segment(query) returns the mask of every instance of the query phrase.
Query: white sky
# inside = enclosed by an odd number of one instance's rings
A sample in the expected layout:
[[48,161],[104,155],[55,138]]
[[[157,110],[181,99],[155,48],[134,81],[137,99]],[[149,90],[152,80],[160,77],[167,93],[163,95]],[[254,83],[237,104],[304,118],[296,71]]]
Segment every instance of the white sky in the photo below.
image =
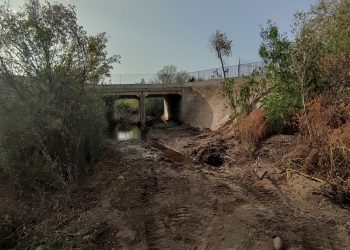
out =
[[[208,38],[217,29],[224,31],[233,42],[233,56],[226,61],[228,65],[237,64],[239,56],[243,62],[260,61],[258,50],[261,40],[259,34],[260,26],[265,24],[268,19],[276,22],[283,32],[290,32],[293,21],[293,14],[298,10],[306,10],[317,0],[169,0],[60,0],[56,1],[50,0],[52,2],[70,3],[76,6],[79,23],[91,34],[102,32],[107,32],[110,39],[108,47],[109,53],[122,55],[122,64],[116,64],[113,73],[155,73],[165,65],[172,64],[177,66],[179,70],[193,71],[211,68],[219,67],[219,62],[209,48]],[[9,0],[10,4],[15,8],[23,4],[25,0]],[[0,0],[1,4],[5,0]]]

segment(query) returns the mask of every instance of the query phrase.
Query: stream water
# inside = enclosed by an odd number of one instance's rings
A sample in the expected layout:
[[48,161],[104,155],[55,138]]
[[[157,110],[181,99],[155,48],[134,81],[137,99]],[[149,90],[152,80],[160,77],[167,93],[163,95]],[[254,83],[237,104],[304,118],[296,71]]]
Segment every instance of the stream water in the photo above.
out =
[[110,131],[109,137],[116,140],[121,141],[136,139],[142,139],[142,133],[140,128],[138,125],[122,126],[121,126],[118,124],[115,128]]
[[145,133],[147,132],[142,132],[139,126],[138,125],[122,126],[118,124],[114,129],[110,131],[109,137],[113,139],[115,139],[119,141],[123,141],[137,139],[142,139],[148,142],[151,146],[156,148],[162,151],[163,153],[176,162],[183,163],[181,164],[188,165],[194,165],[194,164],[193,160],[189,157],[183,154],[169,148],[159,143],[154,140],[148,139]]

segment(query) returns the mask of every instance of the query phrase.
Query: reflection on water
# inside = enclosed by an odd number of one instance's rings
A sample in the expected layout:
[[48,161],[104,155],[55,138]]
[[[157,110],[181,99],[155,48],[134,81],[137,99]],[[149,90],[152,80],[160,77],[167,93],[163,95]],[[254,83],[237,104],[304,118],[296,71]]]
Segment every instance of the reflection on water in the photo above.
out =
[[[122,126],[121,124],[117,124],[114,128],[110,130],[109,136],[111,139],[115,139],[119,141],[122,141],[136,139],[147,139],[144,137],[142,137],[142,133],[140,127],[136,125]],[[181,164],[188,165],[194,165],[194,164],[193,160],[189,157],[185,155],[164,146],[151,139],[148,139],[147,142],[152,146],[162,151],[163,153],[176,162],[183,163]]]
[[133,125],[128,127],[122,127],[117,125],[110,134],[110,137],[119,141],[122,141],[134,139],[141,139],[142,133],[141,135],[141,130],[137,125]]

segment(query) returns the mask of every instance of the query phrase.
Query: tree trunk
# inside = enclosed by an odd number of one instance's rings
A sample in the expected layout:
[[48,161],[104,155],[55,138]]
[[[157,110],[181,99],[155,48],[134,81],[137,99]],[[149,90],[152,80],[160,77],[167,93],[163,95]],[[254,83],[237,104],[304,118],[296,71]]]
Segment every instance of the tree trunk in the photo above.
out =
[[226,74],[224,66],[224,64],[221,54],[218,53],[218,56],[220,60],[223,73],[224,80],[226,80]]

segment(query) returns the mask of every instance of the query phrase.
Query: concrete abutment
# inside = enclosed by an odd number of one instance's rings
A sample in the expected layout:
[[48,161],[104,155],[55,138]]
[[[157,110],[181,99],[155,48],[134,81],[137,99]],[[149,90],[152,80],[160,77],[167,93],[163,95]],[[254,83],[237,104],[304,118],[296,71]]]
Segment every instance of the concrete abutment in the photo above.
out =
[[[177,84],[146,84],[124,85],[106,85],[101,87],[107,101],[110,97],[115,100],[121,98],[130,98],[139,100],[139,115],[141,127],[146,129],[146,119],[145,98],[161,97],[164,98],[164,120],[172,120],[185,123],[195,127],[204,128],[208,128],[215,130],[229,121],[232,112],[222,91],[221,81],[215,80],[210,80],[201,82]],[[108,111],[112,105],[109,100],[106,103]],[[235,82],[240,85],[240,79],[236,79]]]

